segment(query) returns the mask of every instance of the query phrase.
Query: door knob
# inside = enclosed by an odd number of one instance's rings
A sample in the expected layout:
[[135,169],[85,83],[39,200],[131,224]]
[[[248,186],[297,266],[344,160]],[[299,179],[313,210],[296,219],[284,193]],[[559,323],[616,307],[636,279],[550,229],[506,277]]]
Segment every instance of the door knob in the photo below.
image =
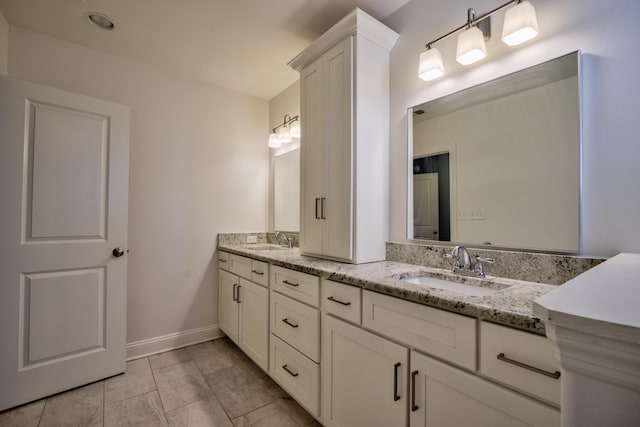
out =
[[120,257],[124,255],[125,251],[124,249],[120,247],[117,247],[113,249],[112,254],[115,258]]

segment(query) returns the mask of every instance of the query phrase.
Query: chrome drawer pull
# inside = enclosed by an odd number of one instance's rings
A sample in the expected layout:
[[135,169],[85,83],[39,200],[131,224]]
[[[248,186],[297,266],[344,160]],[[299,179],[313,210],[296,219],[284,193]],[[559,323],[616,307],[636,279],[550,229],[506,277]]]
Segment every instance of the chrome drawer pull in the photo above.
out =
[[550,377],[556,380],[560,378],[561,374],[559,371],[551,372],[529,365],[515,360],[508,357],[503,353],[497,354],[497,359],[507,363],[512,364],[519,367]]
[[289,318],[285,318],[281,320],[288,325],[293,328],[298,328],[299,326],[299,325],[295,323],[290,323],[292,322],[287,319]]
[[401,399],[400,395],[398,393],[398,368],[402,365],[400,364],[402,363],[398,362],[394,364],[394,388],[393,393],[394,397],[394,401],[397,401]]
[[264,272],[256,270],[252,270],[252,273],[254,273],[258,275],[264,275]]
[[351,305],[351,302],[346,302],[336,299],[332,296],[326,298],[331,301],[342,305],[347,306]]
[[293,377],[295,377],[299,376],[299,373],[295,372],[294,372],[289,369],[287,364],[283,365],[282,364],[282,369],[283,369]]
[[282,283],[290,286],[297,287],[300,285],[297,283],[290,282],[287,280],[283,280]]

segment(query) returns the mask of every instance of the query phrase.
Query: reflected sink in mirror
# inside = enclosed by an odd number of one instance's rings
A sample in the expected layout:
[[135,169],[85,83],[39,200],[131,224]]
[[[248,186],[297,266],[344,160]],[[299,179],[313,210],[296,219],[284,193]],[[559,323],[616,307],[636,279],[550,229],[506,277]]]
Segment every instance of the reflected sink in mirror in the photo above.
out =
[[393,279],[400,280],[406,283],[414,284],[431,288],[439,289],[466,295],[481,297],[490,295],[510,287],[511,285],[500,283],[485,279],[478,279],[465,277],[451,276],[451,278],[459,281],[445,280],[433,277],[429,272],[419,272],[417,273],[410,273],[392,276]]

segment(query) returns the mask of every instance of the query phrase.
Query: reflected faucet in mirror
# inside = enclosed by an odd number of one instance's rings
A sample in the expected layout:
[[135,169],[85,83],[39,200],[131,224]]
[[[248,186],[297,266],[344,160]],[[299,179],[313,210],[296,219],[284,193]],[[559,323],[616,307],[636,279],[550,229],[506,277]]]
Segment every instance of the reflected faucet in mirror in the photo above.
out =
[[[276,231],[275,236],[276,240],[279,242],[282,247],[291,248],[292,248],[292,243],[290,239],[285,232],[280,231]],[[281,242],[280,237],[281,236],[284,238]]]

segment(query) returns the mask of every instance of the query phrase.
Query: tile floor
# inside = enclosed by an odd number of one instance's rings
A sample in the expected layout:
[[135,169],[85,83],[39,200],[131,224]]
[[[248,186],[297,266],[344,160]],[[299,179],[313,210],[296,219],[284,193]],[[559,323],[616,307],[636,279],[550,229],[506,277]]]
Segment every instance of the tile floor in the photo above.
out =
[[0,427],[88,426],[93,427],[132,426],[228,427],[239,426],[291,427],[308,426],[321,426],[227,338],[222,338],[189,347],[130,361],[124,374],[91,384],[0,413]]

